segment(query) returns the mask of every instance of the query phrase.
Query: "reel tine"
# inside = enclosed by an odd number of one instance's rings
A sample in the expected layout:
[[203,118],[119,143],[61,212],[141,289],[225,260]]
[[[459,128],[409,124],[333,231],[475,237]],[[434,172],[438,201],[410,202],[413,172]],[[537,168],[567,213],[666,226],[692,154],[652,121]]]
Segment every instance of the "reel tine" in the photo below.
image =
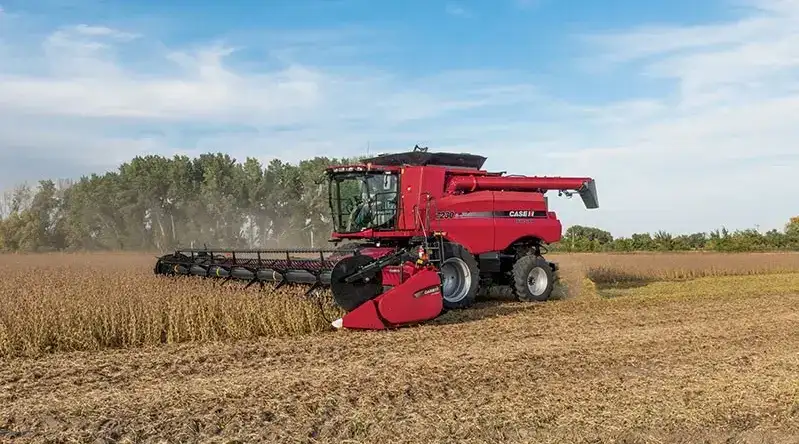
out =
[[247,283],[244,288],[245,290],[252,286],[255,283],[260,281],[256,278],[254,278]]

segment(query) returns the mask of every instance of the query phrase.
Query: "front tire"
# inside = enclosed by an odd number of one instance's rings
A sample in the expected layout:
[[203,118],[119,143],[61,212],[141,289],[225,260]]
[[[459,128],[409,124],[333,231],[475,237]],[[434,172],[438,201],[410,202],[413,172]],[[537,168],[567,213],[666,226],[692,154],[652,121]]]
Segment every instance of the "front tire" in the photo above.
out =
[[526,302],[541,302],[549,299],[553,291],[555,278],[553,270],[549,263],[542,256],[527,255],[522,257],[514,264],[513,271],[513,287],[516,298],[521,301]]
[[445,244],[445,259],[441,264],[443,304],[445,309],[457,309],[466,308],[472,305],[476,299],[479,288],[480,275],[477,261],[464,247],[458,244]]

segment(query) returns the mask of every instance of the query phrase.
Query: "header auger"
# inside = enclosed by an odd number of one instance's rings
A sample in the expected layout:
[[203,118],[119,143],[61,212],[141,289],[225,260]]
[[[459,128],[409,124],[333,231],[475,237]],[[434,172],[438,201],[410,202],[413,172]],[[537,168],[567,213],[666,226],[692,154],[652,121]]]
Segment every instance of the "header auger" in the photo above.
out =
[[586,177],[507,176],[503,173],[481,170],[486,157],[471,154],[431,153],[417,146],[412,152],[382,155],[364,160],[359,164],[326,168],[333,229],[331,242],[352,241],[337,248],[280,250],[182,249],[159,258],[154,273],[165,275],[190,275],[248,282],[247,286],[271,282],[277,285],[300,284],[308,286],[307,295],[319,288],[330,288],[335,302],[348,314],[333,322],[335,328],[382,329],[434,319],[444,310],[470,307],[475,300],[480,286],[509,286],[520,301],[546,301],[552,292],[558,266],[541,256],[546,244],[561,240],[562,224],[548,207],[547,191],[579,195],[587,209],[599,208],[594,179]]

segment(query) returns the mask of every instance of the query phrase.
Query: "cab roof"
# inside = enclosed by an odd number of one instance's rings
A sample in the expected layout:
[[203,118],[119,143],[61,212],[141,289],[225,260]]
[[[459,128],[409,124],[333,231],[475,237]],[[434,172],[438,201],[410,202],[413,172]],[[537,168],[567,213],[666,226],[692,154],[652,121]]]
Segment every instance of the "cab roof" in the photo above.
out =
[[480,170],[487,159],[486,157],[467,153],[430,152],[419,150],[400,153],[384,154],[361,160],[365,164],[400,167],[403,166],[426,166],[430,165],[467,169]]

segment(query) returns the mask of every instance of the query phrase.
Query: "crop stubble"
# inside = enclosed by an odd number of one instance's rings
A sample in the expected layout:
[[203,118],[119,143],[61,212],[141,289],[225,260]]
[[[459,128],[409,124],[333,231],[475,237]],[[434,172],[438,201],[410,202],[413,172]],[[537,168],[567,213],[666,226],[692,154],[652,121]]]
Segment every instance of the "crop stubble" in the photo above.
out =
[[[799,317],[799,264],[795,255],[714,255],[684,260],[689,255],[559,256],[572,298],[543,305],[488,301],[472,311],[452,312],[428,325],[386,333],[324,332],[326,323],[315,304],[290,304],[298,296],[285,294],[274,300],[195,282],[165,282],[149,275],[152,256],[106,255],[52,255],[46,256],[0,256],[2,315],[7,339],[11,329],[23,342],[5,343],[6,359],[0,366],[0,428],[22,432],[21,441],[49,438],[84,440],[101,438],[137,441],[159,436],[178,442],[238,439],[277,442],[430,442],[599,442],[617,438],[625,442],[726,442],[798,442],[799,429],[799,338],[795,331]],[[594,284],[581,278],[601,268],[652,278],[634,287],[614,288],[616,299],[597,298],[597,286],[615,284],[612,278]],[[10,358],[17,353],[38,354],[43,344],[65,349],[83,347],[90,351],[48,354],[34,358]],[[158,329],[171,322],[177,326],[168,346],[138,347],[165,340]],[[771,268],[749,277],[745,264],[771,264]],[[51,327],[23,324],[14,315]],[[127,350],[99,350],[111,346],[138,346]],[[688,268],[694,276],[711,275],[685,282]],[[228,343],[213,340],[263,337]],[[676,282],[652,282],[654,276]],[[96,323],[88,330],[80,322]]]

